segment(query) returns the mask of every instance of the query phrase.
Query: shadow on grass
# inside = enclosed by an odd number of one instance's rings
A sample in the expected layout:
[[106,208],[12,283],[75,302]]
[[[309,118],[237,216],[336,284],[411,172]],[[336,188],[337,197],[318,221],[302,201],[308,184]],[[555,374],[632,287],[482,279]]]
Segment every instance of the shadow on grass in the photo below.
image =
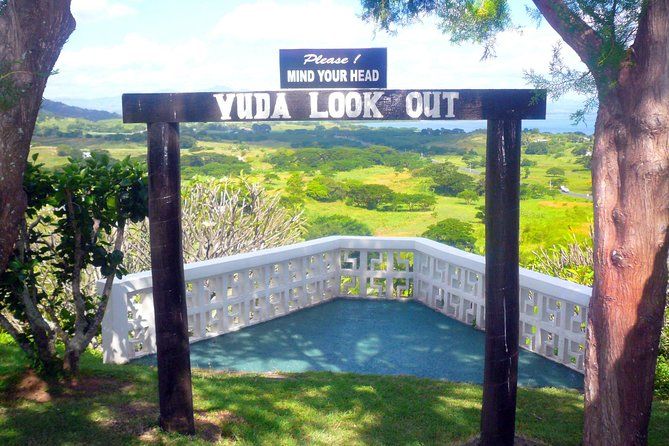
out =
[[[223,432],[219,444],[260,445],[429,445],[453,444],[467,440],[478,433],[481,386],[402,376],[359,375],[346,373],[314,372],[281,375],[229,374],[194,370],[195,411]],[[155,368],[141,366],[102,366],[99,358],[88,354],[82,363],[82,376],[107,383],[116,382],[118,387],[55,397],[46,404],[20,400],[0,402],[0,445],[117,444],[207,444],[205,440],[161,433],[157,428],[157,394]],[[582,433],[582,397],[578,392],[559,389],[521,389],[518,395],[517,425],[519,434],[554,445],[579,445]],[[649,444],[665,444],[669,434],[669,401],[655,403]],[[4,374],[21,374],[25,368],[17,363],[4,369]],[[5,351],[0,344],[0,358],[6,353],[18,354],[17,350]]]

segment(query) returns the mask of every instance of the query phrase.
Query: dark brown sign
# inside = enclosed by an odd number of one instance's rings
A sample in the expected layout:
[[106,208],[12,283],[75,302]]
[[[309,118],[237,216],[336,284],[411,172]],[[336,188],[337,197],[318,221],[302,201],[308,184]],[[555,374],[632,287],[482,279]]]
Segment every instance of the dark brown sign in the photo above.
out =
[[473,120],[496,119],[545,119],[546,107],[546,90],[384,90],[373,89],[369,90],[304,90],[241,92],[123,94],[123,118],[125,123],[156,122],[217,122],[264,121],[377,120]]

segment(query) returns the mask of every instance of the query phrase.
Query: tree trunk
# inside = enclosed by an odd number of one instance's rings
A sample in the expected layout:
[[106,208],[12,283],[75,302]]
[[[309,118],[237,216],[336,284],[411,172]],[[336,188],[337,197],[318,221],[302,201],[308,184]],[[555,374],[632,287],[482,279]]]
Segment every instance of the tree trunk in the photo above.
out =
[[600,105],[596,125],[592,168],[593,176],[595,219],[594,288],[589,310],[585,370],[585,420],[584,441],[586,445],[626,446],[646,444],[653,392],[654,376],[666,297],[669,211],[669,0],[651,1],[641,19],[635,43],[612,91],[600,95]]
[[67,376],[77,376],[79,369],[79,363],[82,351],[75,349],[70,349],[68,348],[64,354],[63,365],[63,370]]
[[[51,72],[65,42],[74,29],[76,23],[70,12],[70,0],[9,0],[4,9],[0,9],[0,90],[4,97],[0,103],[0,223],[0,272],[4,271],[17,239],[19,225],[24,213],[27,201],[23,188],[23,176],[36,120],[48,76]],[[17,94],[16,101],[11,98],[12,94]]]

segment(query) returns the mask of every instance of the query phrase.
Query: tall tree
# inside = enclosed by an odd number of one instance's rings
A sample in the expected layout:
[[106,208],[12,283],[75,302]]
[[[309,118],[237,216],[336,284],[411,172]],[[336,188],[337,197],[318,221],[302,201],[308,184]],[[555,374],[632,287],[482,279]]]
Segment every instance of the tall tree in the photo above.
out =
[[26,194],[23,189],[23,178],[32,136],[46,83],[64,44],[75,28],[75,21],[70,11],[71,0],[0,0],[0,229],[0,272],[4,271],[14,247],[27,204]]
[[[555,97],[570,89],[583,93],[594,93],[581,114],[598,104],[592,163],[595,223],[594,288],[588,314],[585,384],[585,418],[584,443],[588,445],[640,445],[646,443],[653,391],[654,374],[667,288],[667,251],[669,244],[669,27],[669,0],[532,0],[537,9],[531,15],[545,19],[576,53],[588,69],[583,73],[564,65],[557,47],[547,79],[530,71],[528,78],[539,86],[547,87]],[[439,17],[442,30],[450,35],[453,42],[474,41],[484,45],[484,56],[493,53],[495,35],[512,27],[507,0],[363,0],[364,16],[386,29],[407,24],[431,13]]]

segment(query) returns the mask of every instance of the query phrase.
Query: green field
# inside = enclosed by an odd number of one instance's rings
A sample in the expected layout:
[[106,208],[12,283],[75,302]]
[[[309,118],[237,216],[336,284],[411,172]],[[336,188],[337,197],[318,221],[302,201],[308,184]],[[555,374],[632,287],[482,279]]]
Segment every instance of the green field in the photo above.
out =
[[[471,205],[458,198],[438,195],[433,210],[426,212],[399,212],[370,210],[348,205],[342,201],[330,202],[319,202],[309,198],[305,200],[304,214],[309,221],[320,215],[340,214],[352,217],[368,225],[374,234],[380,236],[416,236],[421,234],[431,225],[444,218],[456,218],[473,224],[477,240],[476,251],[484,253],[484,227],[476,217],[476,207],[485,204],[482,197]],[[592,221],[592,203],[585,199],[558,194],[553,197],[521,200],[521,259],[526,263],[530,261],[535,250],[589,238]],[[556,167],[565,170],[564,182],[573,193],[591,193],[590,171],[577,162],[577,157],[570,150],[579,143],[579,136],[524,133],[524,147],[535,141],[544,141],[552,150],[547,154],[524,154],[523,158],[533,162],[528,175],[523,168],[521,184],[551,186],[556,189],[547,173],[548,169]],[[278,150],[298,150],[284,142],[270,139],[263,141],[198,141],[196,151],[184,150],[184,154],[210,153],[230,155],[249,164],[253,170],[248,175],[252,180],[262,182],[269,189],[282,192],[290,172],[276,170],[266,159],[267,155]],[[138,142],[106,141],[102,139],[43,136],[35,139],[31,152],[39,154],[39,160],[49,167],[56,167],[66,162],[66,157],[56,155],[58,147],[67,146],[88,150],[107,150],[113,158],[146,156],[145,144]],[[382,166],[374,166],[333,173],[334,179],[341,181],[356,180],[364,183],[385,185],[397,192],[410,193],[429,193],[429,185],[425,178],[414,176],[411,171]],[[432,144],[435,148],[441,145],[470,150],[481,156],[485,153],[485,132],[473,132],[462,136],[448,135]],[[435,163],[450,162],[476,180],[481,178],[482,167],[468,168],[460,155],[446,154],[429,157]],[[45,124],[64,129],[88,128],[89,124],[80,120],[50,118]],[[273,125],[272,132],[307,131],[315,129],[313,124],[297,123]],[[137,131],[138,126],[124,127],[114,120],[102,124],[113,130]],[[300,173],[305,184],[320,172],[310,171]],[[278,174],[278,179],[265,180],[264,175],[270,173]],[[336,124],[346,130],[356,126]],[[336,123],[328,123],[324,128],[335,128]]]

